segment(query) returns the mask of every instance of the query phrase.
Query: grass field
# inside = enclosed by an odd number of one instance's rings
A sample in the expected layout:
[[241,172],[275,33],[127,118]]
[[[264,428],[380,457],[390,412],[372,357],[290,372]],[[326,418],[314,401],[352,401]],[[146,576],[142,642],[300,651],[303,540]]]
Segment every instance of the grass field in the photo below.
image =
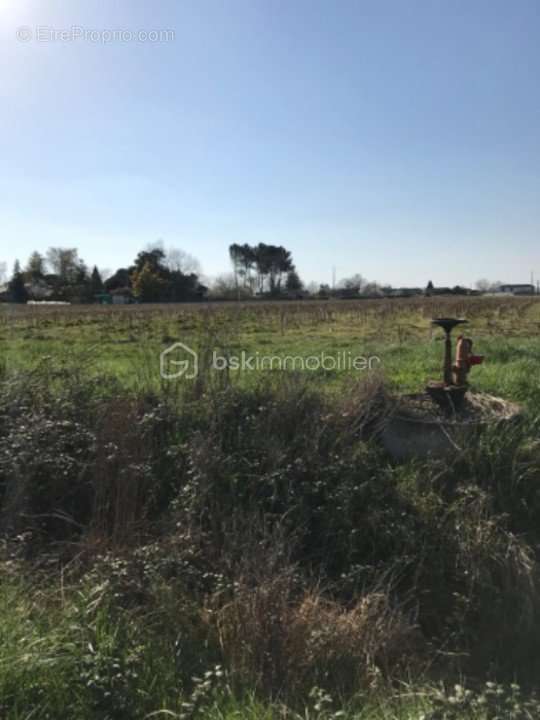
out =
[[[380,358],[380,366],[389,382],[400,391],[421,389],[427,378],[440,375],[442,332],[432,329],[430,319],[439,316],[467,317],[471,323],[466,330],[476,341],[475,349],[486,355],[486,364],[474,370],[474,384],[478,389],[501,394],[526,403],[537,397],[539,388],[533,379],[540,357],[540,302],[532,298],[495,298],[478,298],[324,302],[212,304],[105,307],[64,307],[6,306],[0,309],[0,347],[6,363],[13,369],[34,367],[50,358],[57,362],[75,360],[94,367],[96,371],[110,373],[131,387],[160,382],[159,357],[161,352],[178,340],[202,352],[215,349],[218,353],[306,357],[324,354],[338,358],[340,353]],[[358,375],[356,370],[322,370],[309,372],[311,381],[323,388],[334,388]],[[246,371],[237,381],[252,382],[251,373]]]
[[[535,695],[540,659],[540,591],[538,584],[540,533],[540,300],[489,297],[364,301],[96,307],[0,305],[0,717],[8,719],[268,718],[449,720],[540,717]],[[476,350],[487,359],[471,373],[471,387],[519,402],[525,410],[522,422],[506,432],[487,431],[451,462],[437,458],[396,464],[386,455],[378,439],[381,394],[420,390],[428,379],[440,378],[443,344],[429,321],[436,316],[465,316]],[[217,370],[210,367],[213,350],[228,358],[238,354],[307,357],[349,355],[379,358],[371,370]],[[160,376],[160,354],[177,341],[198,353],[198,377],[167,380]]]

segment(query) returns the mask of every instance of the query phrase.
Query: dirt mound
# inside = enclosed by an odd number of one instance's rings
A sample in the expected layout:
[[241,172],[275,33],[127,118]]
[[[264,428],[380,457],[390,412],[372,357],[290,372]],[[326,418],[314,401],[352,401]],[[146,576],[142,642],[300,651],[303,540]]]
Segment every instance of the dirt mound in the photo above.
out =
[[444,422],[444,424],[481,423],[488,423],[508,419],[520,413],[520,408],[515,404],[498,397],[483,393],[467,393],[459,410],[449,414],[436,404],[426,392],[417,394],[403,395],[396,399],[396,403],[392,414],[401,418],[426,422]]

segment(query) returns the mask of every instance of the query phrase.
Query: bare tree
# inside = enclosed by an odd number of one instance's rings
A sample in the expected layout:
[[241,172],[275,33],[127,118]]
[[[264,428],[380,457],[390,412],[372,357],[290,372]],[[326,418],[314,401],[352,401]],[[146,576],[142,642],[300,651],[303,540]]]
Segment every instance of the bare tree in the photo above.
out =
[[167,247],[162,238],[146,245],[145,252],[151,253],[157,250],[162,252],[164,257],[163,263],[166,268],[172,272],[180,272],[185,275],[194,274],[198,276],[202,274],[202,268],[199,260],[189,253],[179,248]]
[[168,248],[165,252],[165,263],[169,270],[186,274],[192,274],[201,275],[202,269],[199,260],[189,253],[179,248]]
[[57,275],[63,282],[68,283],[73,282],[76,278],[79,272],[81,264],[78,256],[78,252],[76,248],[72,248],[50,247],[46,252],[47,262],[53,273]]
[[485,278],[478,280],[475,284],[476,289],[482,292],[497,292],[503,283],[499,281],[492,282]]
[[349,290],[356,290],[357,292],[361,292],[366,284],[365,278],[361,274],[357,273],[350,277],[342,279],[338,284],[338,288],[341,288]]
[[485,278],[483,278],[478,280],[475,284],[476,289],[481,292],[488,292],[491,286],[491,282]]
[[5,283],[7,275],[7,264],[4,262],[0,262],[0,284],[1,284]]
[[365,296],[374,297],[378,297],[384,295],[383,291],[381,287],[378,283],[374,282],[366,282],[362,288],[361,294]]
[[210,295],[216,298],[233,299],[239,299],[242,295],[242,289],[238,286],[237,279],[233,273],[225,273],[217,276],[210,281]]

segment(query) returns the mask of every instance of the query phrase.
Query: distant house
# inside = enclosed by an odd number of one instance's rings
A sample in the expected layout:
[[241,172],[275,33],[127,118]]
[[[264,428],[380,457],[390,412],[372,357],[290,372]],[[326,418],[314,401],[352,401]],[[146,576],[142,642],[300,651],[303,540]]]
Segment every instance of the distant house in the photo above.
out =
[[124,287],[111,290],[110,295],[112,299],[112,305],[127,304],[133,302],[133,296],[131,291],[129,287]]
[[71,302],[67,301],[57,300],[28,300],[27,303],[29,305],[50,306],[63,305],[61,306],[67,305],[71,305]]
[[535,288],[533,284],[505,284],[498,287],[498,292],[507,294],[516,295],[535,295]]
[[113,300],[112,296],[110,293],[104,292],[99,292],[101,293],[96,293],[94,296],[94,300],[98,303],[104,305],[108,305],[112,304]]

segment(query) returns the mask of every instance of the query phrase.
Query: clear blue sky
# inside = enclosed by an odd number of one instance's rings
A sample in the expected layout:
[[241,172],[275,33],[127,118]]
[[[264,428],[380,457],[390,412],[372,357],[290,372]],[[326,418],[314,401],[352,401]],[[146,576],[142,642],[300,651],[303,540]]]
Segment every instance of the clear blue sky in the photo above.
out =
[[[338,279],[355,273],[392,285],[469,284],[484,276],[511,282],[528,282],[531,269],[540,276],[540,2],[536,0],[324,0],[0,0],[0,259],[9,263],[52,245],[77,246],[86,262],[111,269],[128,264],[143,246],[159,238],[199,257],[207,276],[229,270],[228,245],[232,242],[271,242],[289,247],[304,281],[330,281],[334,265]],[[167,42],[93,42],[88,39],[20,42],[15,35],[20,26],[61,30],[75,26],[90,30],[174,30],[174,40]]]

